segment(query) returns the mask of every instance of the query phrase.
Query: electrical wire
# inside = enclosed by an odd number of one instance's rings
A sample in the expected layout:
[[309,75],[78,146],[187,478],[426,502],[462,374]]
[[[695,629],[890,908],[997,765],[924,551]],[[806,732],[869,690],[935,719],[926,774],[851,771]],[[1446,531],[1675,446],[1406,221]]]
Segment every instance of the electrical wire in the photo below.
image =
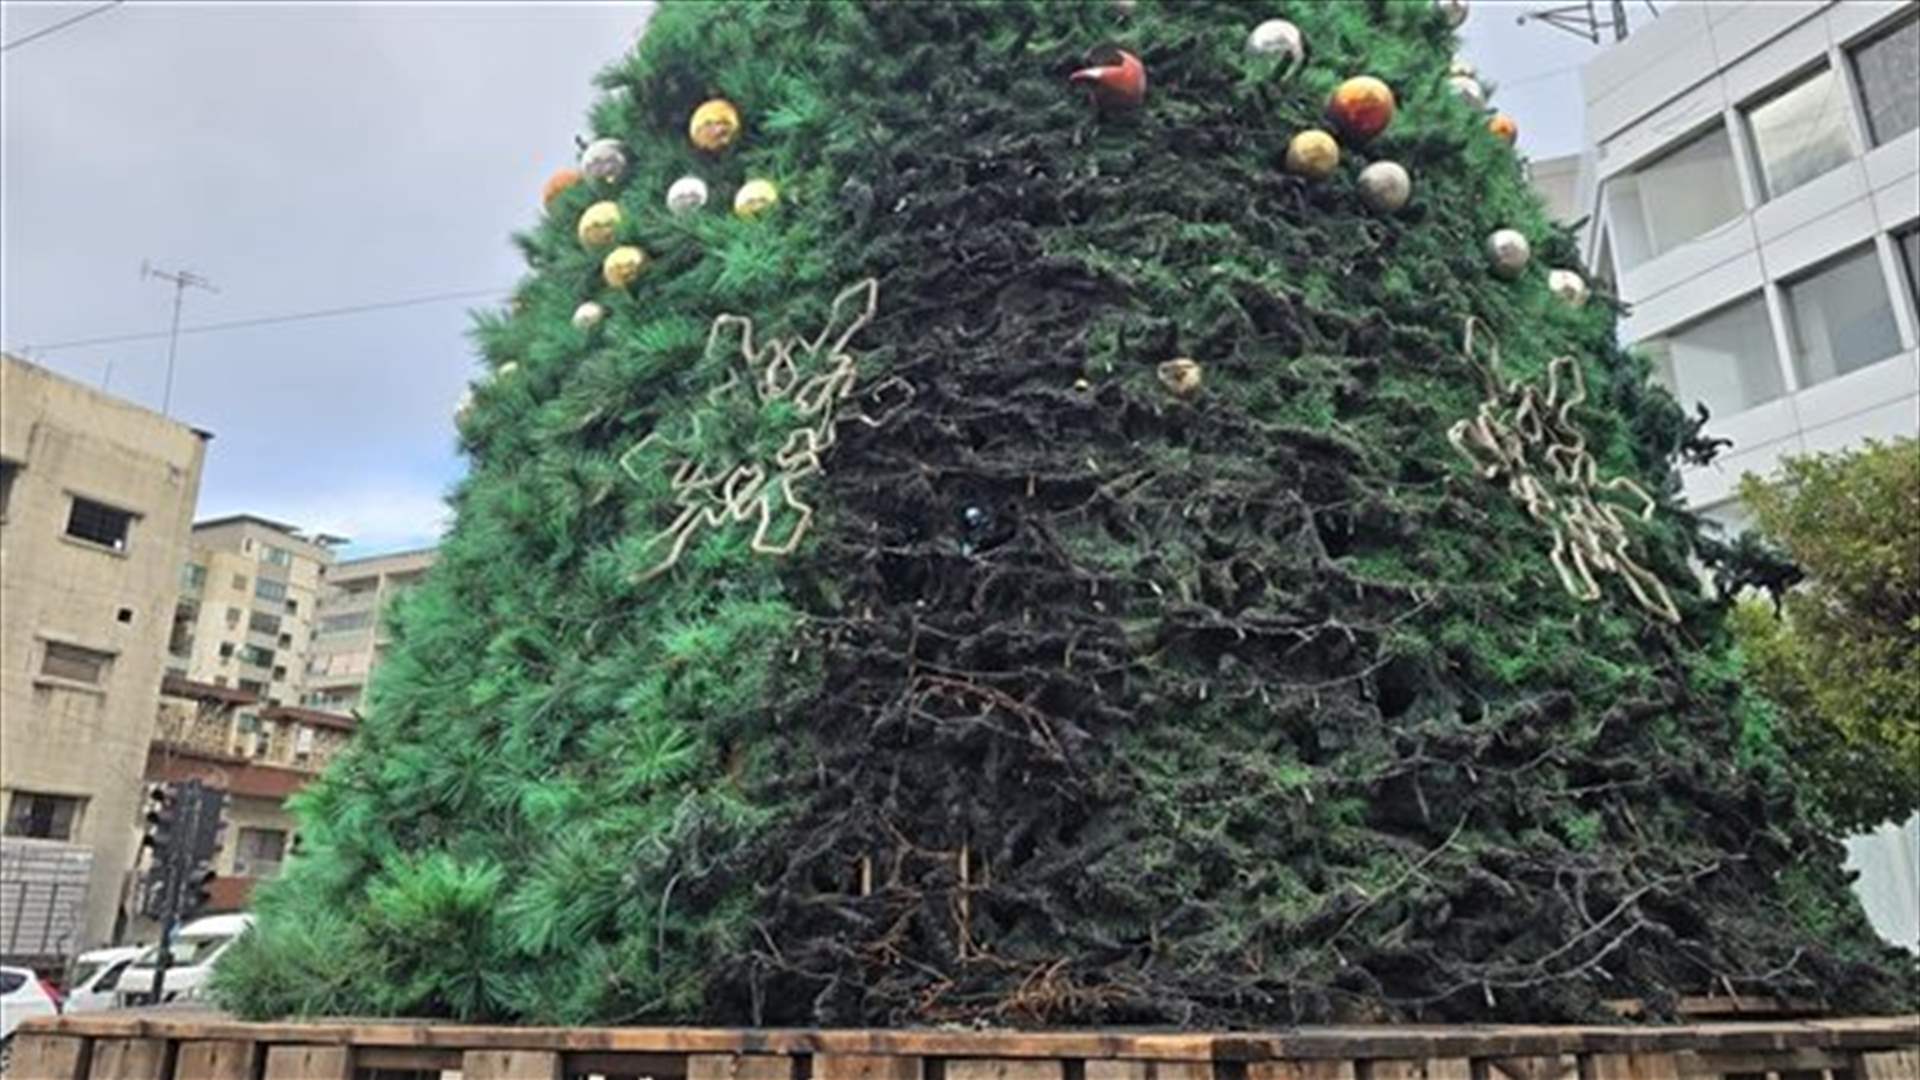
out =
[[[506,296],[511,290],[503,287],[434,294],[400,300],[379,302],[181,327],[178,331],[181,335],[224,331],[393,309],[464,299]],[[22,352],[46,351],[167,338],[169,331],[150,331],[22,346]]]
[[43,38],[75,24],[124,4],[128,0],[112,0],[108,2],[28,34],[20,39],[0,45],[0,52],[6,52],[39,39]]

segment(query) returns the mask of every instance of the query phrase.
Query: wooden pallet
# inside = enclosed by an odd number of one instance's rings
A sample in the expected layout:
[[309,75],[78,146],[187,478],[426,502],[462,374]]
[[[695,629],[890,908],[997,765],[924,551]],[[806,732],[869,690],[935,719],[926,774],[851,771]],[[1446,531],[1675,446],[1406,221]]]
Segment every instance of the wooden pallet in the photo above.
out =
[[154,1011],[27,1020],[16,1037],[9,1080],[424,1080],[457,1070],[467,1080],[559,1080],[584,1077],[648,1077],[654,1080],[1696,1080],[1920,1080],[1920,1016],[1655,1026],[1405,1026],[1313,1027],[1271,1032],[1205,1033],[1104,1030],[1025,1031],[920,1029],[871,1030],[503,1027],[393,1021],[328,1021],[250,1024],[206,1014]]

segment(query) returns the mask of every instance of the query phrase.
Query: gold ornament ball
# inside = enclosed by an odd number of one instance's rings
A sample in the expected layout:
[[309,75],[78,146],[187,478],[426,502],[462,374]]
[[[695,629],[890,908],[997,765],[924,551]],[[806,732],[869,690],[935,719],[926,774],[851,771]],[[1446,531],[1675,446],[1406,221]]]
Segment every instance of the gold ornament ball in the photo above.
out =
[[1355,140],[1368,140],[1379,134],[1392,122],[1396,109],[1396,100],[1391,88],[1383,81],[1373,76],[1357,76],[1346,80],[1337,87],[1330,97],[1326,109],[1327,115],[1338,128]]
[[1175,396],[1183,399],[1191,397],[1201,389],[1203,381],[1203,370],[1199,363],[1189,358],[1178,358],[1160,363],[1157,372],[1160,382]]
[[775,207],[779,201],[778,188],[771,181],[764,179],[749,179],[736,193],[733,209],[735,215],[743,219],[750,219],[760,216]]
[[1588,286],[1581,275],[1573,270],[1563,269],[1552,269],[1548,276],[1548,289],[1555,297],[1572,308],[1581,308],[1588,298],[1589,292]]
[[1487,126],[1488,130],[1511,146],[1517,141],[1518,135],[1517,122],[1511,117],[1503,113],[1497,113],[1488,120]]
[[617,203],[609,200],[595,203],[584,212],[578,222],[577,234],[580,245],[589,250],[606,247],[614,243],[618,229],[625,219]]
[[626,290],[637,280],[647,266],[647,255],[638,247],[629,245],[619,247],[608,253],[603,261],[602,276],[607,285],[615,289]]
[[1285,162],[1287,171],[1314,180],[1323,180],[1335,173],[1340,161],[1340,151],[1337,141],[1328,132],[1310,128],[1295,135],[1288,145]]
[[692,115],[689,126],[689,137],[697,148],[710,153],[717,153],[725,150],[735,142],[741,131],[741,119],[737,108],[726,99],[712,99],[699,106]]

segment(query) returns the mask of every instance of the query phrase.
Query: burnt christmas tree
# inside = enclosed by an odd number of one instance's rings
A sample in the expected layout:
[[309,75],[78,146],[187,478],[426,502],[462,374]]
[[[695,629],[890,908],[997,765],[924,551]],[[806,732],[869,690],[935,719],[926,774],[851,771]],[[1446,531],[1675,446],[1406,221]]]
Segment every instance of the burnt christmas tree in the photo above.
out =
[[1450,4],[1366,3],[666,3],[633,54],[605,73],[580,171],[555,178],[513,310],[480,320],[487,372],[459,423],[472,463],[438,567],[392,616],[396,643],[355,746],[301,800],[305,852],[257,898],[260,923],[221,970],[224,1000],[247,1013],[382,1013],[555,1021],[1264,1023],[1377,1018],[1548,1020],[1600,1017],[1605,999],[1641,997],[1658,1016],[1679,993],[1731,988],[1861,1010],[1900,1006],[1910,973],[1875,940],[1848,891],[1838,844],[1808,819],[1777,765],[1767,706],[1744,690],[1722,617],[1689,568],[1697,524],[1675,504],[1671,457],[1694,429],[1614,339],[1610,298],[1585,299],[1575,247],[1529,195],[1504,117],[1488,123],[1472,76],[1451,65]]

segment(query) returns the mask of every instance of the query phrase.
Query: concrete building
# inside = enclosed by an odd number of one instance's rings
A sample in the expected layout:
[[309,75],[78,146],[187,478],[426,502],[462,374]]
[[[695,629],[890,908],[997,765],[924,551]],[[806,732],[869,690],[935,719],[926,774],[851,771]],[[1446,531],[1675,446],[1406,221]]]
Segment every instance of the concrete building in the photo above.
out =
[[319,620],[308,659],[303,705],[342,713],[362,706],[370,677],[383,656],[388,640],[382,617],[395,597],[418,584],[435,560],[436,549],[425,549],[340,562],[331,569],[320,599]]
[[[353,718],[309,709],[265,704],[255,693],[169,676],[162,686],[154,734],[146,760],[145,778],[152,782],[196,780],[227,793],[224,840],[215,860],[210,902],[203,913],[234,911],[244,906],[256,882],[276,876],[293,845],[297,827],[285,801],[309,782],[346,744],[355,727]],[[135,930],[151,929],[136,919]]]
[[[1612,282],[1632,311],[1619,328],[1623,339],[1654,357],[1659,378],[1688,409],[1703,402],[1713,414],[1707,433],[1734,440],[1716,463],[1684,472],[1685,497],[1709,516],[1737,529],[1746,519],[1734,496],[1743,473],[1770,474],[1784,456],[1846,448],[1868,439],[1920,435],[1920,6],[1909,0],[1716,0],[1663,6],[1659,19],[1639,24],[1632,37],[1596,56],[1583,70],[1589,166],[1576,190],[1591,192],[1583,245],[1593,277]],[[1882,934],[1913,949],[1920,943],[1920,817],[1849,842],[1861,897]]]
[[[7,880],[0,889],[0,949],[36,965],[111,941],[138,844],[145,768],[178,584],[208,438],[203,432],[6,355],[0,358],[0,630],[0,800],[4,803]],[[56,855],[84,869],[84,894],[32,896],[31,864]],[[29,946],[35,926],[57,928]]]
[[308,648],[312,640],[323,579],[335,558],[331,547],[342,539],[324,535],[308,537],[293,526],[250,515],[237,515],[195,523],[191,536],[191,553],[181,572],[179,602],[168,647],[170,673],[188,680],[241,690],[272,704],[296,705],[301,701]]

